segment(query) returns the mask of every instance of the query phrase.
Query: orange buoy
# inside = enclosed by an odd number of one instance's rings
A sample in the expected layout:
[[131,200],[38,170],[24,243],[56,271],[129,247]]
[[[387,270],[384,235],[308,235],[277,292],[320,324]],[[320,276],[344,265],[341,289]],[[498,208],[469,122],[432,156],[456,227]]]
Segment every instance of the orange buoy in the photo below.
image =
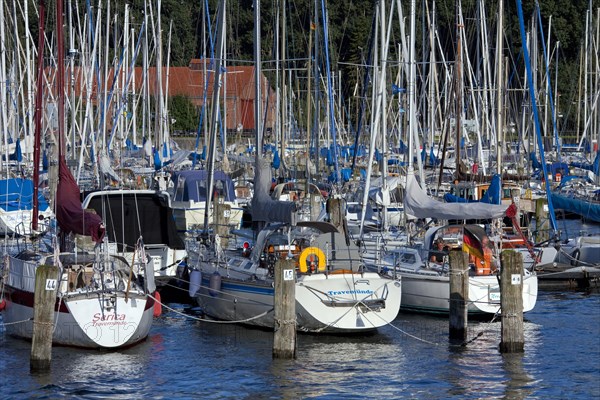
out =
[[160,316],[162,312],[162,308],[160,292],[156,291],[154,293],[155,304],[154,302],[153,316],[156,318]]
[[6,307],[6,302],[3,298],[1,301],[0,299],[0,311],[3,311]]

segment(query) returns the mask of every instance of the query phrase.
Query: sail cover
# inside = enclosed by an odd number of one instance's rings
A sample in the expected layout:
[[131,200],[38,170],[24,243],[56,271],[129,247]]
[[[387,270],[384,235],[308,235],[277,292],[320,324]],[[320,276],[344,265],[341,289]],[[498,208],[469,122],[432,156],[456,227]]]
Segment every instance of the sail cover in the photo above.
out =
[[505,216],[508,205],[500,205],[480,203],[445,203],[430,197],[421,187],[412,173],[408,173],[407,179],[406,194],[404,200],[404,207],[407,214],[419,218],[432,218],[444,220],[473,219],[486,219],[501,218]]
[[254,185],[254,192],[251,204],[251,213],[253,221],[293,223],[296,209],[296,204],[293,202],[273,200],[268,193],[271,186],[271,172],[269,162],[263,159],[259,159],[256,166]]
[[66,164],[64,157],[61,157],[59,161],[59,181],[56,196],[56,216],[59,226],[64,233],[72,233],[89,236],[97,243],[101,242],[105,233],[105,228],[99,215],[84,211],[81,205],[79,188]]

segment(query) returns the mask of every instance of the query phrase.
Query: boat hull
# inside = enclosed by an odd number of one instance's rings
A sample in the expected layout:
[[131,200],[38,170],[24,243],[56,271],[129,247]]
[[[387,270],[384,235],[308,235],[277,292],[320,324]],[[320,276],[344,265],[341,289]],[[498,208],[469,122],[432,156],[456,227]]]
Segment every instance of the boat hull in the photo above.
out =
[[[408,272],[399,272],[402,279],[402,297],[401,310],[406,311],[447,315],[449,310],[450,285],[448,276],[440,275],[434,272],[430,273]],[[500,288],[498,279],[495,275],[469,277],[469,294],[468,315],[486,315],[495,314],[500,311]],[[538,285],[537,276],[533,275],[525,275],[523,281],[523,312],[528,312],[534,308],[537,298]]]
[[[126,263],[120,258],[112,257],[94,266],[95,256],[81,253],[60,253],[61,268],[58,276],[53,320],[52,344],[89,348],[117,348],[130,346],[146,338],[153,322],[155,300],[140,286]],[[33,334],[36,281],[37,267],[50,264],[56,255],[50,254],[43,255],[26,252],[14,257],[9,257],[2,269],[3,277],[1,290],[5,293],[6,303],[3,313],[3,321],[8,334],[30,340]]]
[[[52,340],[53,344],[89,348],[116,348],[130,346],[146,338],[152,325],[154,300],[145,296],[135,295],[129,296],[126,302],[123,294],[111,298],[108,302],[117,301],[108,308],[102,304],[97,293],[82,294],[56,300],[55,323]],[[3,320],[8,334],[25,339],[31,339],[33,332],[33,317],[34,313],[33,302],[34,294],[6,286],[7,298],[6,307],[3,313]]]
[[[295,285],[297,329],[301,331],[314,332],[362,332],[376,329],[393,321],[400,309],[401,289],[400,282],[373,273],[357,274],[319,274],[299,276]],[[231,321],[268,328],[274,328],[273,310],[274,292],[272,281],[247,281],[224,277],[220,278],[220,287],[216,288],[211,283],[211,274],[203,274],[202,287],[195,297],[197,302],[206,314],[216,319]]]

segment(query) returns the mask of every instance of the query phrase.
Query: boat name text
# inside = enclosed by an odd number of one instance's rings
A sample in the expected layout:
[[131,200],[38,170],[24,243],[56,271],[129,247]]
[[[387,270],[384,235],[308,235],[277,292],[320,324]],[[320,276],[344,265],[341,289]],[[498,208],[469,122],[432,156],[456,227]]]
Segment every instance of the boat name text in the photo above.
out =
[[371,290],[346,290],[344,291],[328,291],[328,295],[332,296],[339,295],[353,295],[357,294],[364,295],[372,295],[374,292]]

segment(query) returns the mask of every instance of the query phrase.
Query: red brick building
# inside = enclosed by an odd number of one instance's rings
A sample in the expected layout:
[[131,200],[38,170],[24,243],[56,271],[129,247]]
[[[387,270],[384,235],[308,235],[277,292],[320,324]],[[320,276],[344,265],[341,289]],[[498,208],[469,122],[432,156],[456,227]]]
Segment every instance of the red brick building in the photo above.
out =
[[[224,95],[226,100],[226,125],[229,130],[240,127],[245,131],[254,129],[255,74],[253,66],[227,66],[226,71],[222,78],[223,82],[220,95],[222,108]],[[215,73],[209,60],[192,59],[188,67],[169,67],[168,72],[168,96],[182,95],[188,97],[195,106],[201,107],[206,96],[208,104],[212,103]],[[262,81],[263,113],[268,102],[269,107],[265,124],[265,128],[272,128],[275,115],[275,95],[263,74]],[[150,67],[148,73],[150,93],[156,93],[156,67]],[[142,80],[142,68],[138,67],[136,71],[136,90],[139,94]],[[164,67],[162,77],[165,87],[167,78],[167,68]],[[205,82],[204,73],[205,68],[208,76],[208,83]],[[203,66],[206,61],[206,68]],[[205,87],[207,92],[205,97]]]
[[[225,108],[227,130],[235,130],[240,128],[247,132],[254,130],[254,109],[255,91],[254,66],[227,66],[223,79],[223,84],[220,95],[222,108],[224,95],[227,103]],[[210,71],[212,67],[210,60],[192,59],[188,67],[163,67],[162,77],[163,83],[163,89],[168,88],[168,96],[182,95],[188,97],[195,106],[202,107],[205,96],[209,105],[212,101],[214,84],[214,71]],[[275,94],[264,74],[262,80],[263,114],[268,103],[267,117],[266,117],[264,129],[274,128],[275,114]],[[154,96],[157,92],[156,81],[156,67],[150,67],[146,74],[150,94]],[[80,68],[76,68],[74,74],[75,92],[77,96],[86,96],[82,89],[83,80]],[[135,92],[139,95],[142,89],[144,71],[142,67],[135,67]],[[108,81],[105,87],[112,88],[114,71],[108,73]],[[96,103],[96,76],[94,75],[92,101]],[[53,68],[48,70],[49,80],[52,81],[52,75],[56,72]],[[204,79],[204,62],[206,62],[206,69],[208,77],[208,83]],[[120,83],[127,79],[124,75],[119,78]],[[70,71],[68,69],[66,82],[69,82]],[[206,96],[204,92],[206,86]]]

